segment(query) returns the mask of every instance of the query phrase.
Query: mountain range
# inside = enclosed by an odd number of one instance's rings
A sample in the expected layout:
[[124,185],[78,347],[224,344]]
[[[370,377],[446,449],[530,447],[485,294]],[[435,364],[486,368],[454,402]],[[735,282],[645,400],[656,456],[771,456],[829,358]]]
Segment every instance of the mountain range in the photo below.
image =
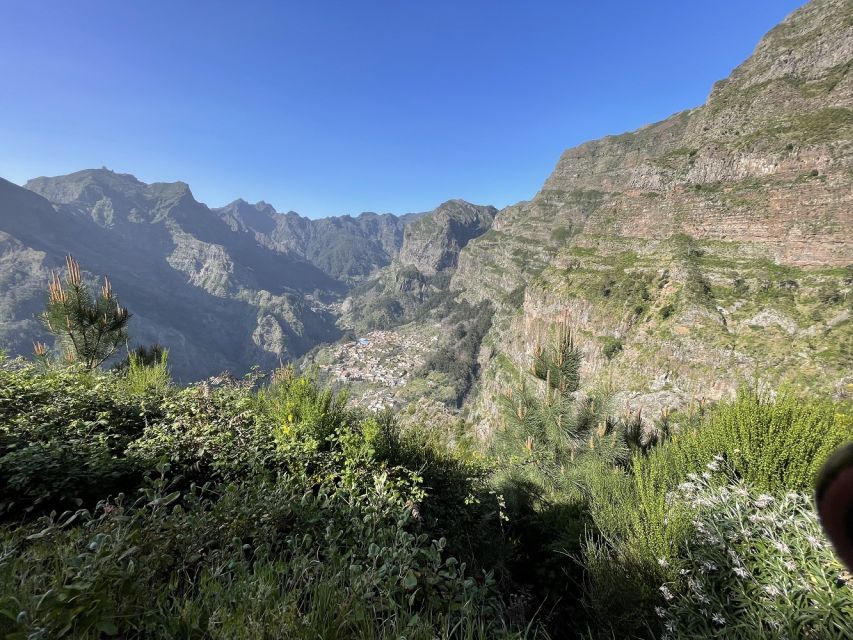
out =
[[768,33],[746,61],[713,87],[705,104],[633,132],[592,141],[566,151],[533,199],[500,210],[452,199],[430,212],[400,216],[368,213],[315,220],[239,200],[215,209],[196,201],[186,183],[143,183],[132,176],[102,169],[31,180],[22,187],[0,179],[0,345],[13,353],[30,353],[32,341],[48,338],[38,321],[49,273],[73,253],[91,277],[108,274],[123,303],[131,309],[133,341],[168,345],[173,373],[185,381],[227,370],[240,374],[255,364],[268,368],[337,340],[347,331],[448,322],[436,300],[493,304],[494,319],[477,352],[477,383],[465,399],[465,411],[485,429],[495,412],[495,399],[507,384],[527,377],[536,348],[562,326],[570,327],[584,354],[584,380],[612,391],[621,410],[657,412],[704,398],[719,398],[745,383],[787,383],[849,396],[853,387],[853,330],[850,319],[853,264],[853,4],[842,0],[813,0]]

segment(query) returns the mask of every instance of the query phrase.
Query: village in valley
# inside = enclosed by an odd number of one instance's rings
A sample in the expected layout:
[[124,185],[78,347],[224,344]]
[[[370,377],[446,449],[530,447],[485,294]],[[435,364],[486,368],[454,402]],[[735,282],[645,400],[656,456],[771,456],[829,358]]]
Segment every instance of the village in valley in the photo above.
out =
[[383,330],[370,331],[354,340],[339,343],[323,348],[315,354],[312,364],[320,378],[336,385],[348,388],[351,402],[355,405],[370,410],[378,411],[388,408],[398,407],[409,402],[403,389],[422,366],[429,352],[434,349],[439,340],[440,324],[435,325],[425,332],[422,325],[416,329],[408,325],[391,331]]

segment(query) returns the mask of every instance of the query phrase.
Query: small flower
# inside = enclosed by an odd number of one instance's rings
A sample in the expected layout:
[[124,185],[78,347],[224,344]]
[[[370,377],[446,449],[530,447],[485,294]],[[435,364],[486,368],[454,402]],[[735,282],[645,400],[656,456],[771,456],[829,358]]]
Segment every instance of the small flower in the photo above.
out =
[[738,566],[733,569],[734,573],[739,577],[741,578],[745,578],[749,576],[749,574],[747,570],[742,567]]
[[669,562],[664,558],[658,558],[658,563],[661,567],[666,568],[669,566]]
[[810,545],[815,549],[822,549],[823,543],[819,539],[812,535],[807,535],[806,538]]
[[797,564],[790,560],[784,561],[784,565],[787,570],[792,572],[797,570]]
[[666,610],[659,606],[655,606],[655,611],[658,617],[663,618],[666,616]]
[[780,542],[775,542],[774,545],[779,552],[782,553],[790,553],[790,549],[786,543],[779,541]]
[[712,478],[711,474],[706,471],[701,474],[703,479],[708,480],[709,480]]
[[767,494],[761,494],[754,502],[755,507],[760,508],[765,508],[774,501],[773,497]]
[[719,471],[719,464],[720,463],[715,460],[706,465],[706,468],[711,471],[715,472]]
[[712,621],[716,624],[720,626],[724,626],[726,623],[726,621],[724,617],[718,613],[716,613],[712,615]]
[[659,589],[665,599],[665,600],[670,601],[674,598],[673,594],[666,585],[662,585]]
[[781,593],[780,589],[774,585],[766,585],[762,588],[768,596],[772,598],[778,597]]

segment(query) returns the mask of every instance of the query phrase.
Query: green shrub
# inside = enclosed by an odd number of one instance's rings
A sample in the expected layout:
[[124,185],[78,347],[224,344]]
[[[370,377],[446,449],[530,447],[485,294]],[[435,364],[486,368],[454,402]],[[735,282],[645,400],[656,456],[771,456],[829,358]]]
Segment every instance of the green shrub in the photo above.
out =
[[623,341],[617,338],[607,337],[602,349],[602,353],[608,360],[612,360],[615,356],[623,350]]
[[675,313],[676,309],[675,304],[669,303],[660,308],[659,314],[662,319],[666,319],[670,317]]
[[798,399],[783,394],[773,401],[751,391],[741,391],[734,401],[719,404],[695,426],[646,451],[634,454],[629,472],[604,472],[586,478],[590,516],[595,526],[582,552],[587,573],[584,599],[596,619],[605,620],[600,630],[605,634],[628,635],[639,629],[654,630],[658,625],[652,610],[661,601],[660,583],[675,581],[683,567],[682,551],[695,539],[694,515],[685,501],[674,499],[673,494],[684,481],[708,472],[707,465],[726,464],[751,487],[776,494],[810,490],[817,470],[835,446],[853,437],[850,417],[836,402]]
[[157,397],[165,395],[172,384],[171,377],[167,364],[168,360],[168,350],[161,350],[152,356],[136,351],[128,353],[127,368],[124,380],[120,386],[130,395],[143,395],[152,394]]
[[[0,525],[0,636],[103,638],[243,637],[480,638],[513,637],[491,568],[501,544],[501,500],[487,484],[490,468],[416,432],[400,433],[391,422],[345,409],[344,399],[284,370],[256,392],[254,378],[167,390],[155,412],[145,408],[153,396],[148,385],[129,393],[126,379],[110,373],[51,368],[17,361],[0,365],[0,479],[4,496],[17,496]],[[55,505],[77,510],[35,518]]]
[[140,476],[139,466],[124,454],[128,445],[142,434],[147,422],[159,417],[159,408],[140,405],[118,388],[117,379],[114,375],[60,366],[48,368],[15,360],[0,362],[0,516],[78,507],[81,501],[88,501],[135,486]]
[[[853,586],[823,534],[809,494],[790,492],[772,495],[762,494],[735,478],[721,485],[712,476],[728,475],[714,471],[682,484],[674,497],[688,508],[697,533],[680,551],[683,565],[678,579],[660,586],[665,604],[657,609],[663,625],[670,637],[687,639],[724,638],[751,640],[757,638],[845,638],[853,615]],[[721,457],[711,463],[712,470],[725,466]]]
[[763,490],[778,491],[810,489],[821,465],[836,447],[853,438],[853,418],[838,404],[828,400],[804,400],[784,392],[775,399],[770,399],[756,392],[742,390],[734,401],[721,403],[700,427],[674,436],[670,444],[662,449],[657,465],[671,468],[673,478],[680,482],[690,472],[699,472],[716,454],[722,454],[740,476],[751,485]]

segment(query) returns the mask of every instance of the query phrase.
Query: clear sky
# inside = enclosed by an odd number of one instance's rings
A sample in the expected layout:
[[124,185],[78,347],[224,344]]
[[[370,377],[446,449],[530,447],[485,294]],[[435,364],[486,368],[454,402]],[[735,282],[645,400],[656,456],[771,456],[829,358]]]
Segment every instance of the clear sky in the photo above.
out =
[[750,54],[760,37],[803,2],[796,0],[598,0],[416,0],[185,1],[167,0],[3,0],[0,4],[0,176],[20,184],[29,178],[103,166],[150,181],[187,181],[198,199],[216,207],[238,197],[271,202],[279,211],[294,210],[313,217],[369,210],[399,212],[427,210],[452,197],[502,206],[533,196],[565,148],[605,135],[634,129],[704,101],[712,85]]

